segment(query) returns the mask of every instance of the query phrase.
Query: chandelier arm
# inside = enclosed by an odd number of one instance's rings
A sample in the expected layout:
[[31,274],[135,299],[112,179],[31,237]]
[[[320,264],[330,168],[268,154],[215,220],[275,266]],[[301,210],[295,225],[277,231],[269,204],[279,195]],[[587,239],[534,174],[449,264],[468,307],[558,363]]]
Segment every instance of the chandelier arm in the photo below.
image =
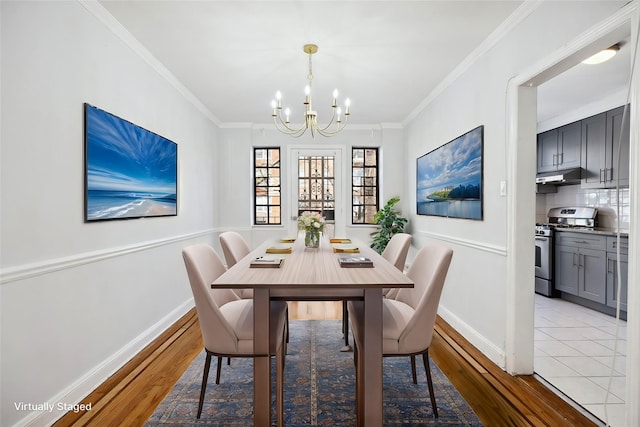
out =
[[327,131],[326,128],[322,129],[317,129],[318,133],[323,136],[325,137],[329,137],[334,136],[343,131],[348,123],[349,117],[347,114],[345,121],[335,130],[333,131]]
[[298,129],[295,129],[288,126],[280,120],[281,123],[279,124],[275,116],[274,119],[274,125],[276,129],[282,133],[295,137],[301,136],[306,130],[305,126]]
[[[332,107],[332,114],[331,118],[326,126],[322,128],[318,127],[318,130],[323,131],[323,132],[333,125],[336,117],[336,107]],[[338,123],[338,127],[340,126]]]
[[274,124],[278,127],[282,126],[283,128],[287,130],[285,131],[278,129],[282,132],[287,133],[296,133],[300,131],[305,129],[304,126],[300,128],[294,128],[288,125],[286,121],[284,120],[283,120],[281,112],[278,116],[273,116],[274,120]]

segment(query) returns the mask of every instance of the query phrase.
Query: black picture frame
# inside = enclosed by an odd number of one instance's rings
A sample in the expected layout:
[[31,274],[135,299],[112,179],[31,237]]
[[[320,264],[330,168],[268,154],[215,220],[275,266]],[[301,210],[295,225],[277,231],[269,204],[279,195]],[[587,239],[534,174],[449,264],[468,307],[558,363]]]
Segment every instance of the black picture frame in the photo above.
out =
[[85,222],[132,219],[151,217],[176,216],[178,209],[178,145],[174,142],[92,105],[84,103],[84,127],[85,193],[84,214]]
[[483,164],[484,126],[481,125],[463,134],[443,145],[416,159],[416,211],[418,215],[435,216],[476,220],[483,220]]

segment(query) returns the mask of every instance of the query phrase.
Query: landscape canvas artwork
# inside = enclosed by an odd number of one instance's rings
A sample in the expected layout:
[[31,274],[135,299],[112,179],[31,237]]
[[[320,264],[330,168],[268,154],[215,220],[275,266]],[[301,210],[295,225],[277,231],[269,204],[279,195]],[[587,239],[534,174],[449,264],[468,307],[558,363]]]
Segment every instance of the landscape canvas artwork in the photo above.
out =
[[417,214],[478,220],[483,220],[483,142],[484,126],[479,126],[417,159],[417,180],[416,184],[417,200]]
[[85,221],[92,221],[177,215],[177,144],[165,138],[91,105],[85,103]]

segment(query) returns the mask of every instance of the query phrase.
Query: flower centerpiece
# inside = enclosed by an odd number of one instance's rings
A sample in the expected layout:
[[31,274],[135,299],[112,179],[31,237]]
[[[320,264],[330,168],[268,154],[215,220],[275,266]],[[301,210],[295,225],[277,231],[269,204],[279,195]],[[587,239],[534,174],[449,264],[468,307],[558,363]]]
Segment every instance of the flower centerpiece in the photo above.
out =
[[305,211],[298,217],[298,228],[305,231],[305,246],[309,248],[315,248],[319,247],[320,233],[324,230],[325,220],[320,214],[319,212]]

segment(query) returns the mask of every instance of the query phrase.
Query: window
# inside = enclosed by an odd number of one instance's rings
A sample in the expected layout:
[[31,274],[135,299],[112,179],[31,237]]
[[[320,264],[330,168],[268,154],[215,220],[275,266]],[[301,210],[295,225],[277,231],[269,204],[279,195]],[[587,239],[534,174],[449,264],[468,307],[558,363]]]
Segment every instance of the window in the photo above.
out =
[[335,161],[335,156],[299,156],[298,161],[298,215],[305,211],[314,211],[318,212],[330,223],[334,222],[335,218],[335,175],[334,171]]
[[281,224],[281,175],[280,148],[254,148],[254,204],[255,208],[254,217],[254,225],[277,225]]
[[373,224],[375,214],[378,210],[379,206],[378,197],[378,148],[352,148],[352,224]]

